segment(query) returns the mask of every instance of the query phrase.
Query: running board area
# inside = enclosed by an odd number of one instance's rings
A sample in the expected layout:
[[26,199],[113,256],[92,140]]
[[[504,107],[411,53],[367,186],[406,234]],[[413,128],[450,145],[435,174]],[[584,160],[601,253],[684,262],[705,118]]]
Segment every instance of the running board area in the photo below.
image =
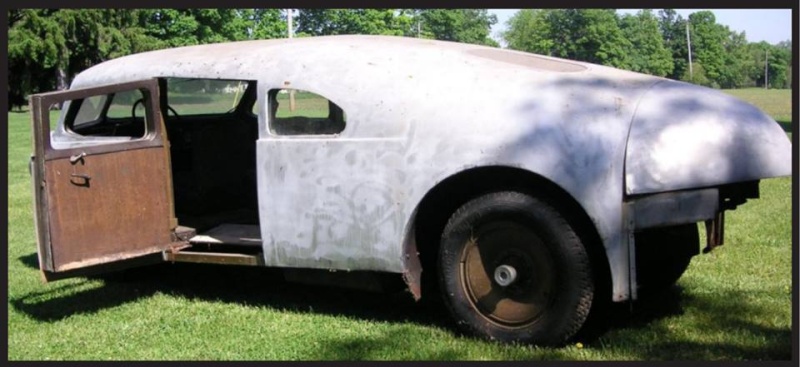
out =
[[174,248],[163,252],[163,260],[170,262],[180,262],[214,264],[254,266],[264,266],[263,253],[260,248],[262,244],[259,225],[222,224],[212,229],[197,235],[192,228],[184,227],[178,227],[175,236],[183,241],[184,246]]
[[185,251],[178,252],[164,251],[164,260],[171,262],[181,262],[215,264],[254,266],[264,266],[263,256],[261,253],[250,255],[251,254],[229,253],[203,252]]
[[226,245],[235,245],[253,247],[262,247],[262,242],[259,225],[222,224],[206,232],[196,235],[189,239],[189,242],[193,244]]

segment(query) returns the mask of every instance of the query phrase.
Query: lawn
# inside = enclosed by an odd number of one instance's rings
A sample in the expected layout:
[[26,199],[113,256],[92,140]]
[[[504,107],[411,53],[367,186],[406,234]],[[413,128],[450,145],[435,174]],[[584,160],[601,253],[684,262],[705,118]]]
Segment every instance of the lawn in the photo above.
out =
[[766,90],[759,88],[743,88],[745,89],[726,90],[727,93],[750,102],[762,109],[766,113],[774,118],[787,132],[791,132],[792,114],[792,109],[791,90],[787,89],[772,89]]
[[[270,269],[189,264],[165,264],[146,268],[125,279],[76,278],[44,284],[40,279],[37,266],[28,162],[31,151],[30,121],[27,113],[8,113],[8,360],[467,360],[789,360],[792,352],[792,261],[791,178],[762,180],[760,199],[752,200],[726,216],[726,244],[710,253],[694,258],[685,276],[670,291],[653,298],[611,308],[605,327],[587,332],[578,342],[560,348],[502,345],[477,340],[456,334],[440,308],[414,302],[407,293],[374,293],[286,283],[278,271]],[[786,91],[743,90],[730,93],[754,102],[786,126],[791,126],[791,93]]]

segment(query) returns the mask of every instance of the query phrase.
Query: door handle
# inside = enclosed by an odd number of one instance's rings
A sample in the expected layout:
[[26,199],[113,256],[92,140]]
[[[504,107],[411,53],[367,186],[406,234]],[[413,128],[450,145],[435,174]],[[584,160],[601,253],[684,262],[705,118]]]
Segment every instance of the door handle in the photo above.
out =
[[85,156],[88,155],[84,152],[79,153],[81,154],[72,155],[69,159],[70,163],[74,165],[75,164],[79,161],[82,161]]
[[82,186],[89,187],[90,185],[89,183],[91,178],[89,175],[81,174],[71,174],[70,181],[73,184],[78,186]]

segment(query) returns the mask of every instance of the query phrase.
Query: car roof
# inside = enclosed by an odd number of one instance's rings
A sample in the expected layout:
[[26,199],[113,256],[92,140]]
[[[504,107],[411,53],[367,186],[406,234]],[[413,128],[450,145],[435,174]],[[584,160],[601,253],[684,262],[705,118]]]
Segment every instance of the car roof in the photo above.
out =
[[365,77],[392,74],[396,77],[418,76],[436,79],[441,76],[488,71],[512,70],[515,75],[524,72],[552,74],[557,73],[579,73],[599,66],[591,64],[484,46],[426,39],[389,36],[346,35],[283,39],[241,41],[181,47],[146,52],[113,59],[94,66],[79,74],[73,83],[73,88],[102,85],[163,76],[204,78],[266,80],[302,71],[307,77],[322,78],[341,75],[335,70],[355,69]]

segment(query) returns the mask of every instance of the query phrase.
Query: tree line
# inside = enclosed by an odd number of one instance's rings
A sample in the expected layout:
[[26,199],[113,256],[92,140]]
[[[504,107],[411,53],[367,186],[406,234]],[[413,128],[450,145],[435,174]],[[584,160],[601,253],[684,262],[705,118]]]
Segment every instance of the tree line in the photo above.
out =
[[[521,10],[509,19],[508,30],[502,35],[509,48],[570,59],[586,61],[718,88],[735,88],[761,86],[767,81],[772,88],[791,88],[792,59],[791,41],[784,41],[774,45],[764,42],[747,42],[745,32],[737,32],[717,23],[713,11],[697,11],[684,18],[672,9],[659,10],[657,14],[650,10],[643,10],[635,14],[618,15],[614,9],[545,9],[541,10]],[[689,55],[690,48],[692,64],[690,68]]]
[[[707,11],[690,14],[688,21],[669,9],[660,11],[656,17],[651,10],[619,17],[613,9],[589,9],[569,10],[548,9],[544,10],[521,10],[508,21],[508,31],[501,35],[509,48],[519,50],[597,63],[715,87],[730,88],[763,85],[765,56],[768,51],[768,80],[771,87],[788,88],[791,80],[791,41],[773,45],[765,43],[748,43],[743,32],[737,33],[715,22],[713,13]],[[25,106],[27,94],[65,88],[77,73],[95,64],[128,54],[172,47],[238,40],[281,38],[287,37],[287,12],[281,9],[8,9],[9,108]],[[372,34],[427,38],[499,47],[490,36],[491,28],[498,20],[485,9],[298,9],[293,20],[293,34],[298,37],[344,34]],[[689,73],[685,27],[687,21],[690,25],[693,62]]]

